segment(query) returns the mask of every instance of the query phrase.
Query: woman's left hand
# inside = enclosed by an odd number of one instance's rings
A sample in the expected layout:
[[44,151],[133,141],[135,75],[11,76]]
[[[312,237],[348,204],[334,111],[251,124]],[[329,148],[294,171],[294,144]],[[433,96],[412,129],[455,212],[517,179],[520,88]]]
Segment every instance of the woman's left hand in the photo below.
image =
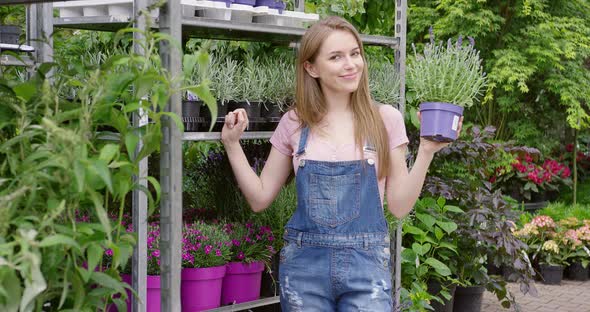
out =
[[[439,151],[445,147],[452,143],[453,142],[438,142],[429,140],[421,137],[420,140],[420,145],[419,149],[424,151],[424,152],[433,154]],[[457,136],[458,138],[461,132],[463,120],[463,116],[461,116],[458,126],[457,131]],[[417,111],[418,118],[421,122],[421,113]]]

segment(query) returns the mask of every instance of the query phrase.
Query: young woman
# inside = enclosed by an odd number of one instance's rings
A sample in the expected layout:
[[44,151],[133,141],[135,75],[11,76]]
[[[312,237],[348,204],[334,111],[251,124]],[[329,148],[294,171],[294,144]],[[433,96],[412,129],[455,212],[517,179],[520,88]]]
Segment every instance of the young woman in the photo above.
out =
[[296,211],[286,226],[284,237],[285,243],[280,256],[281,307],[283,311],[392,311],[389,236],[383,210],[383,197],[387,195],[388,209],[398,218],[404,217],[412,208],[420,193],[428,167],[435,153],[448,144],[422,140],[412,170],[408,172],[405,159],[407,138],[403,118],[400,112],[391,106],[374,104],[371,99],[368,84],[368,73],[362,43],[355,28],[345,20],[337,17],[330,17],[311,26],[302,38],[296,68],[296,100],[293,109],[284,115],[270,140],[272,146],[270,154],[260,176],[252,170],[238,141],[249,122],[244,110],[239,109],[226,115],[222,139],[239,186],[254,212],[259,212],[268,207],[278,194],[291,172],[295,170],[298,199]]

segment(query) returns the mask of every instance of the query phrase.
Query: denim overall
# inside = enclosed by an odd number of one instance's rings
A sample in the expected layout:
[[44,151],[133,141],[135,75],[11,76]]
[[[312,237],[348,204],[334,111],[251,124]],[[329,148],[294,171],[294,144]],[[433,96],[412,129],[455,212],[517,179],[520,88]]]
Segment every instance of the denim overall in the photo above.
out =
[[330,162],[305,159],[305,149],[310,129],[306,127],[302,129],[299,147],[295,157],[301,157],[296,178],[298,205],[293,216],[286,226],[284,238],[285,244],[280,254],[279,276],[281,289],[280,294],[282,311],[392,311],[390,260],[388,227],[384,217],[378,186],[375,167],[375,154],[367,144],[362,150],[371,157],[363,160]]

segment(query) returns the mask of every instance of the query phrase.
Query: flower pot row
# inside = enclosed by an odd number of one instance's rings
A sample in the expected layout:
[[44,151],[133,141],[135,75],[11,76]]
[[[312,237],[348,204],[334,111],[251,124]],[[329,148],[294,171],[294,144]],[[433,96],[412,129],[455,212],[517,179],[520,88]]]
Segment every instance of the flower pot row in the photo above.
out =
[[555,285],[560,285],[564,277],[571,280],[582,281],[586,281],[590,279],[590,266],[585,267],[579,262],[575,262],[566,267],[560,266],[541,264],[539,267],[540,278],[544,284]]
[[[319,15],[317,14],[283,10],[287,7],[284,2],[280,0],[214,0],[210,1],[190,0],[182,0],[182,14],[186,17],[201,17],[210,19],[225,20],[229,20],[246,23],[259,23],[282,26],[299,27],[304,27],[303,22],[311,22],[319,20]],[[53,6],[59,10],[60,18],[85,17],[110,16],[116,16],[124,18],[129,18],[133,16],[133,0],[84,0],[80,1],[56,2]],[[155,17],[159,16],[159,11],[157,9],[151,13]]]
[[[271,131],[275,129],[283,113],[279,109],[277,105],[260,102],[245,102],[229,101],[226,105],[217,105],[217,118],[212,131],[221,131],[227,113],[236,109],[241,108],[245,110],[248,116],[249,124],[247,130],[256,131]],[[182,106],[182,119],[186,132],[201,132],[208,131],[211,123],[211,114],[208,107],[201,101],[183,101]]]
[[[256,300],[260,297],[261,282],[264,263],[260,261],[251,263],[233,262],[224,265],[206,268],[183,268],[181,272],[181,297],[182,311],[201,311],[216,308],[222,305],[235,304]],[[147,285],[146,312],[159,312],[161,307],[160,276],[147,276]],[[124,274],[121,279],[131,286],[131,278],[130,274]],[[127,311],[131,312],[131,292],[128,290]],[[112,308],[111,312],[117,311],[116,307]]]

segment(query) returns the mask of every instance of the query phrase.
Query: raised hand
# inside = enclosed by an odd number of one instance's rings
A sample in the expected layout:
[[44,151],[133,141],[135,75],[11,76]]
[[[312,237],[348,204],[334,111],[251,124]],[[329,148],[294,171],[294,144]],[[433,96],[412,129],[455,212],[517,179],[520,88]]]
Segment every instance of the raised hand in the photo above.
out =
[[241,136],[247,127],[249,123],[247,114],[245,110],[240,108],[228,113],[225,117],[225,122],[223,128],[222,127],[221,139],[224,144],[237,142],[240,140]]

